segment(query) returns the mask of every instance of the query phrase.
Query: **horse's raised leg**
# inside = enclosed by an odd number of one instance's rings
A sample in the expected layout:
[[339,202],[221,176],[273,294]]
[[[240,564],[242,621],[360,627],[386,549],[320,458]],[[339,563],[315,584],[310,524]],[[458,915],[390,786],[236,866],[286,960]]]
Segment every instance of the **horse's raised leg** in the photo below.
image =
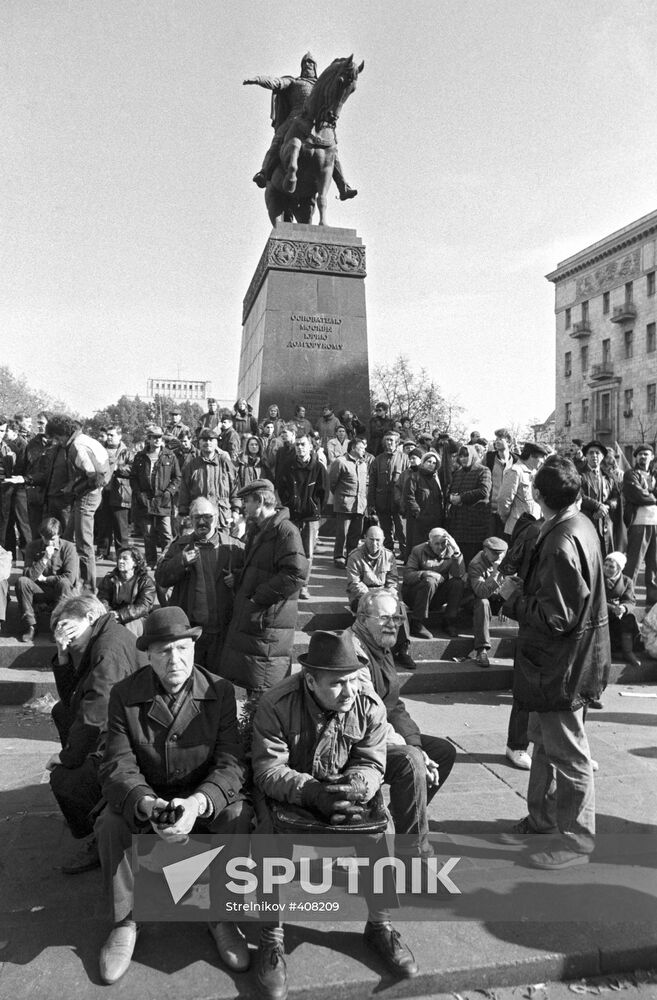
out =
[[289,152],[289,159],[286,155],[286,171],[282,186],[285,192],[291,194],[295,192],[297,183],[297,175],[299,154],[301,147],[301,141],[297,139],[291,139],[287,145],[286,154]]

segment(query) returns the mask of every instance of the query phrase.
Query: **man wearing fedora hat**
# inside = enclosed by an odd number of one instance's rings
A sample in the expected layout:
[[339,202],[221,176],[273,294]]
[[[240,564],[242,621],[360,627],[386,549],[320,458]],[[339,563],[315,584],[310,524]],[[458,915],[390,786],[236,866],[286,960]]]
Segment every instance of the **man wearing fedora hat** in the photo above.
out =
[[[191,627],[185,612],[174,606],[151,611],[136,645],[148,655],[149,665],[116,685],[111,692],[106,746],[100,774],[106,806],[95,825],[105,887],[111,903],[114,926],[100,953],[100,975],[105,984],[117,981],[128,969],[139,931],[133,917],[134,876],[128,859],[133,834],[156,832],[164,841],[172,841],[196,831],[201,833],[248,834],[253,813],[244,796],[245,765],[238,733],[233,685],[194,664],[194,644],[202,632],[200,627]],[[233,972],[247,970],[250,960],[246,942],[236,926],[227,922],[208,925],[222,960]],[[164,826],[157,821],[163,812],[176,809],[176,821]]]
[[[386,764],[386,709],[370,685],[363,685],[360,673],[366,665],[365,657],[357,653],[351,633],[315,632],[311,637],[307,653],[299,656],[302,672],[284,680],[262,696],[254,717],[252,763],[255,786],[262,797],[257,806],[260,832],[281,832],[281,817],[291,812],[304,817],[315,832],[346,829],[363,844],[360,850],[373,855],[385,849],[385,812],[377,804]],[[363,942],[377,953],[393,974],[410,979],[419,973],[412,954],[391,924],[389,910],[373,894],[363,886],[369,912]],[[257,980],[262,1000],[279,1000],[287,996],[287,979],[284,955],[284,932],[281,924],[268,924],[261,928]],[[362,823],[383,812],[384,823],[376,832],[364,832]]]
[[606,446],[598,440],[591,440],[583,446],[582,450],[586,464],[581,474],[582,512],[588,516],[596,529],[600,541],[603,559],[614,548],[613,525],[612,519],[620,504],[619,490],[614,480],[603,471],[602,462],[606,454]]

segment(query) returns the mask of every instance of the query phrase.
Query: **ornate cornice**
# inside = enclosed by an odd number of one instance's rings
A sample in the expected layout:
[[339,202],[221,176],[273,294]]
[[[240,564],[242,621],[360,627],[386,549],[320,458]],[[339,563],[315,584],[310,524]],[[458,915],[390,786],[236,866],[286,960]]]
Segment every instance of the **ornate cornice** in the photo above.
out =
[[270,238],[264,249],[244,299],[242,321],[244,323],[251,310],[268,270],[295,271],[318,273],[339,274],[343,276],[364,278],[366,274],[365,247],[359,246],[303,240]]
[[635,247],[657,233],[657,212],[650,215],[603,240],[589,248],[560,263],[556,269],[545,276],[547,280],[557,283],[591,268],[595,265],[630,248]]

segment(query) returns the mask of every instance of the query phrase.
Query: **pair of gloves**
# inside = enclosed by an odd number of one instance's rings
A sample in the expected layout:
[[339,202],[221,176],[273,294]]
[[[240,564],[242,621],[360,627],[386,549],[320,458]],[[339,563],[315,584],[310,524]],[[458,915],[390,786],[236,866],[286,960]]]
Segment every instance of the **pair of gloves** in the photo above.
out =
[[367,787],[365,781],[357,775],[346,777],[339,775],[323,781],[312,779],[303,786],[301,792],[301,804],[321,815],[331,825],[346,825],[361,821],[365,815],[367,802]]

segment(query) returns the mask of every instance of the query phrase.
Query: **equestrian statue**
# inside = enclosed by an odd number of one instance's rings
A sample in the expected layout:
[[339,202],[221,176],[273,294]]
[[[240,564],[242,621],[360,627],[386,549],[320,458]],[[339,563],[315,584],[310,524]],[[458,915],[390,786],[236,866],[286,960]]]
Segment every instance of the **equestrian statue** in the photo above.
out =
[[364,67],[364,61],[358,67],[352,56],[335,59],[317,79],[316,61],[309,52],[301,60],[301,76],[268,77],[259,76],[243,80],[244,85],[257,85],[272,91],[272,124],[275,130],[274,137],[260,169],[252,179],[258,186],[265,189],[265,200],[272,225],[279,221],[311,223],[316,205],[319,212],[319,224],[324,226],[328,191],[333,178],[342,201],[356,196],[358,192],[345,181],[337,150],[336,127],[342,106],[356,87],[358,77]]

